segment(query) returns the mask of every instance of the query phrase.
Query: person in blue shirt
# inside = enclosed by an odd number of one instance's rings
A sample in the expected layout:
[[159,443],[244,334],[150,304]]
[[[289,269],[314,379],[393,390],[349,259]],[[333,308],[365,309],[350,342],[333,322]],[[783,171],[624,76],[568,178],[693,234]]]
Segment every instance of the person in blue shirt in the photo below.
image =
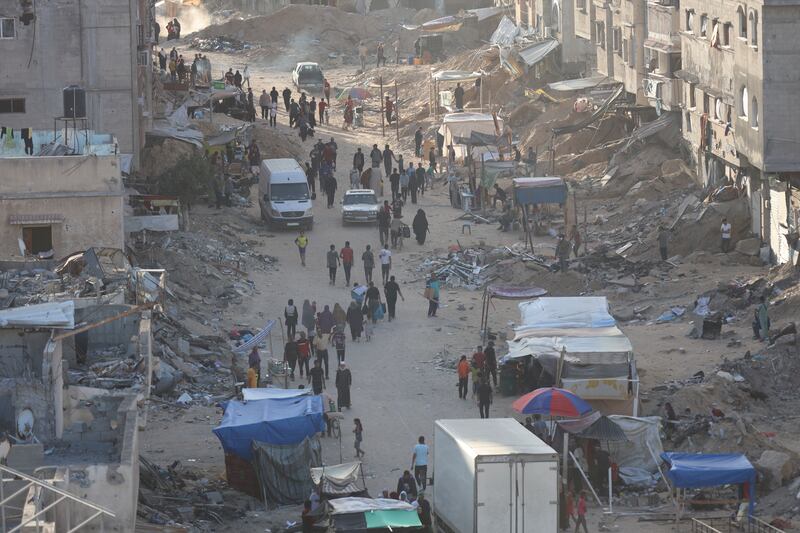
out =
[[418,439],[418,444],[415,445],[413,449],[412,462],[412,467],[418,488],[420,485],[424,491],[427,485],[428,447],[425,443],[425,437],[421,435]]
[[434,273],[432,273],[430,278],[426,284],[426,296],[429,302],[428,312],[427,317],[436,317],[436,312],[439,306],[439,302],[440,284]]

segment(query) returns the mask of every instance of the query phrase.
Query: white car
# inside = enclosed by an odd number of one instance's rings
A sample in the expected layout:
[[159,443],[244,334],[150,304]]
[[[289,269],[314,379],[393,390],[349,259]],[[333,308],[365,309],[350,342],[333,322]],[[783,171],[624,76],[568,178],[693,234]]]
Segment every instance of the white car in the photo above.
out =
[[375,192],[371,189],[352,189],[345,192],[342,202],[342,217],[344,223],[353,222],[358,222],[375,223],[377,220],[377,215],[380,207]]
[[298,90],[316,92],[322,92],[324,84],[324,77],[321,69],[317,63],[309,62],[299,62],[296,66],[292,73],[292,79],[294,84]]

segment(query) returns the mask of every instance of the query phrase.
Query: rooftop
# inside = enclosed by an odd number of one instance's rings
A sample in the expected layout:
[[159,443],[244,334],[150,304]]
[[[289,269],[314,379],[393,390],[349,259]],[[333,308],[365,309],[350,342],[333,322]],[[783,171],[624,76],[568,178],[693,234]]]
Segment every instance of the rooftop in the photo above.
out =
[[114,155],[118,153],[118,144],[116,139],[110,134],[96,132],[92,130],[66,128],[57,130],[33,130],[31,134],[33,150],[33,154],[26,154],[26,141],[22,138],[23,130],[11,130],[11,141],[7,137],[10,133],[4,133],[0,144],[0,158],[24,158],[46,156],[84,155]]

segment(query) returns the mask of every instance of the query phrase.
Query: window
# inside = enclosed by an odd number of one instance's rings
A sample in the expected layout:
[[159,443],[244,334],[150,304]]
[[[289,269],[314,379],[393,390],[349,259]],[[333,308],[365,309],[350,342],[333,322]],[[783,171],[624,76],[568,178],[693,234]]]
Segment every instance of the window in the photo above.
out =
[[759,119],[758,104],[757,97],[753,96],[750,110],[751,118],[751,124],[752,128],[757,129],[759,126]]
[[23,234],[23,240],[28,254],[37,254],[53,250],[52,235],[52,226],[31,226],[22,228]]
[[700,18],[700,36],[705,38],[708,34],[708,17],[706,14],[702,14]]
[[587,0],[576,0],[576,6],[578,10],[585,13],[587,9]]
[[739,34],[739,38],[743,39],[747,39],[747,22],[744,9],[742,6],[739,6],[737,10],[738,26]]
[[685,30],[688,32],[693,32],[694,20],[695,11],[691,9],[687,9],[685,15]]
[[689,87],[689,107],[693,109],[696,108],[696,88],[695,84],[690,84]]
[[0,99],[0,114],[7,113],[26,113],[25,104],[25,99],[21,98],[13,98],[11,99]]
[[739,95],[740,110],[739,114],[740,118],[747,119],[748,117],[748,106],[749,102],[748,97],[748,91],[746,87],[742,87],[740,90]]
[[748,15],[749,27],[750,41],[750,45],[754,47],[758,44],[757,36],[758,22],[757,18],[757,13],[751,10]]
[[732,29],[732,23],[724,23],[722,30],[721,41],[721,45],[725,47],[730,47],[730,41]]
[[16,37],[15,18],[0,18],[0,39],[13,39]]
[[552,7],[552,17],[551,26],[554,32],[560,32],[560,9],[558,4],[554,3]]
[[685,126],[686,132],[692,133],[692,120],[691,113],[687,111],[685,113]]
[[623,62],[628,63],[628,41],[627,39],[623,39],[622,44],[622,54]]
[[713,115],[714,119],[722,121],[724,114],[723,103],[721,98],[718,97],[714,99],[714,110]]
[[612,28],[612,37],[613,51],[620,55],[622,51],[622,36],[620,28]]
[[605,36],[605,30],[604,23],[600,22],[595,22],[596,32],[596,44],[600,46],[601,48],[605,48],[606,41]]
[[703,112],[707,115],[709,114],[710,110],[710,97],[711,96],[706,93],[704,93],[703,100]]
[[728,124],[732,124],[732,112],[733,106],[727,105],[725,105],[725,122]]

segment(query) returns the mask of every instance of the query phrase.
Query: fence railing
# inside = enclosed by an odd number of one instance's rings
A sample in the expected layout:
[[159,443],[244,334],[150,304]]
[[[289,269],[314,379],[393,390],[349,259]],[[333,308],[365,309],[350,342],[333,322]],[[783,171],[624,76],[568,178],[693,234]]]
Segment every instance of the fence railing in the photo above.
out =
[[[40,480],[6,466],[0,465],[0,533],[16,533],[32,523],[39,532],[43,524],[50,521],[47,514],[54,515],[58,505],[65,504],[66,524],[58,530],[74,533],[90,523],[96,524],[95,520],[99,519],[100,532],[104,531],[104,518],[115,518],[114,513],[102,507],[59,488],[44,480]],[[88,512],[88,517],[82,520],[76,526],[71,526],[71,513],[74,505]],[[12,503],[20,497],[32,493],[33,498],[27,501],[23,508],[18,507]],[[6,484],[24,482],[21,488],[16,488],[10,495],[6,495]],[[27,508],[32,504],[33,509]]]

